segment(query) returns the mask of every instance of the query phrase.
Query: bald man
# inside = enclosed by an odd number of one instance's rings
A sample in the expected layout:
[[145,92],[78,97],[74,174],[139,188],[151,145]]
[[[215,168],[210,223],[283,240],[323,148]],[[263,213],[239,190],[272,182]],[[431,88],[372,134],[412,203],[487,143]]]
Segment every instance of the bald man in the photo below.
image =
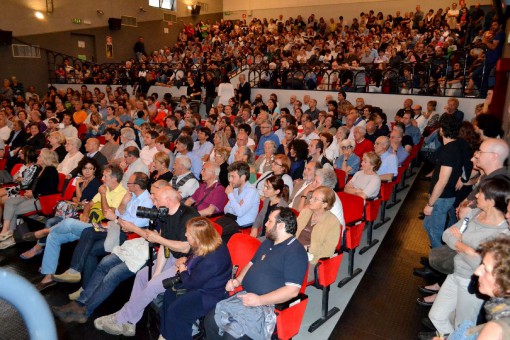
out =
[[482,183],[488,179],[498,177],[507,177],[510,181],[506,168],[504,167],[504,163],[508,157],[509,153],[509,146],[503,139],[488,138],[483,142],[475,153],[472,159],[474,168],[479,169],[481,173],[478,183],[475,184],[472,191],[469,195],[459,206],[457,210],[460,219],[464,218],[471,209],[476,208],[476,197],[477,189]]
[[398,160],[396,154],[393,153],[390,147],[390,141],[388,137],[384,136],[379,136],[376,140],[374,144],[374,150],[381,159],[381,165],[377,173],[380,176],[381,180],[386,180],[391,181],[398,173]]

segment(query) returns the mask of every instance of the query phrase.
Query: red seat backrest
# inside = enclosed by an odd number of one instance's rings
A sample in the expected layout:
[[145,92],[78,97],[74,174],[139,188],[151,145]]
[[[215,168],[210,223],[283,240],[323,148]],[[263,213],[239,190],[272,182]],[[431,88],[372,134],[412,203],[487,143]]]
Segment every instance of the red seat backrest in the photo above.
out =
[[248,235],[237,233],[232,236],[229,241],[227,245],[231,256],[232,264],[239,266],[237,273],[239,274],[246,265],[250,262],[257,250],[261,243],[259,240]]
[[343,192],[338,192],[337,194],[341,201],[343,209],[344,214],[344,218],[347,225],[363,219],[364,209],[364,200],[362,197],[347,193]]
[[321,286],[326,287],[334,283],[336,280],[342,259],[343,254],[342,253],[336,254],[334,256],[324,260],[319,260],[317,269],[318,273],[318,282]]
[[59,178],[58,187],[58,191],[60,194],[62,193],[65,180],[66,175],[64,173],[60,173],[58,174]]
[[385,201],[389,201],[391,197],[391,196],[395,183],[396,182],[393,181],[389,182],[381,182],[380,195],[382,200]]
[[23,165],[22,163],[19,163],[15,164],[11,170],[11,176],[14,176],[19,170]]
[[344,186],[345,188],[347,174],[346,173],[346,172],[340,169],[334,168],[338,182],[338,186],[340,190],[343,190]]
[[378,198],[374,200],[367,200],[365,206],[365,220],[368,222],[373,222],[377,219],[380,207],[382,202],[381,198]]

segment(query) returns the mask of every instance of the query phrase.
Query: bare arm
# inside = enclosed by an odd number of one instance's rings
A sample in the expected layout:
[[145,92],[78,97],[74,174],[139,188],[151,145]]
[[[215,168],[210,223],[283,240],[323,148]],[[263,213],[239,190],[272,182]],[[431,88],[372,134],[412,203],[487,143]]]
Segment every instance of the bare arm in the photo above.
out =
[[258,295],[251,293],[243,294],[238,297],[243,300],[243,305],[248,306],[254,306],[271,305],[285,302],[293,298],[298,295],[300,288],[299,286],[290,285],[286,285],[269,293],[262,295]]

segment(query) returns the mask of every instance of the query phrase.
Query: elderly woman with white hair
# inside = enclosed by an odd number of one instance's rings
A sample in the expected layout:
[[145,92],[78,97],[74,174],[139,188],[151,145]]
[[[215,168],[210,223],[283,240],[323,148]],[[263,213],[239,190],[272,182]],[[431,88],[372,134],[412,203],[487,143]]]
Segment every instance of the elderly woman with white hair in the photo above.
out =
[[340,144],[341,154],[337,159],[335,163],[335,167],[344,171],[349,175],[353,175],[359,170],[360,162],[360,158],[354,153],[355,141],[350,139],[344,139]]
[[30,190],[26,190],[23,196],[9,198],[5,203],[3,214],[3,227],[0,233],[0,249],[5,249],[15,245],[15,241],[13,237],[13,232],[16,227],[17,216],[34,210],[34,204],[36,204],[36,199],[40,196],[54,194],[58,192],[58,186],[59,178],[56,166],[58,163],[58,157],[56,153],[45,148],[41,152],[37,160],[37,165],[42,168],[37,178],[32,181]]
[[80,161],[84,156],[80,151],[79,152],[82,143],[81,140],[75,137],[67,138],[65,148],[67,153],[65,157],[61,163],[57,167],[58,172],[63,173],[67,176],[71,173],[71,171],[75,169]]
[[254,163],[254,167],[257,173],[262,174],[268,171],[271,171],[271,165],[274,161],[274,157],[277,150],[277,144],[273,141],[269,140],[264,143],[264,154],[258,157]]
[[118,165],[124,161],[124,151],[127,147],[132,146],[139,148],[135,140],[136,136],[135,132],[132,128],[128,127],[121,128],[120,137],[121,144],[113,156],[113,159],[109,162]]

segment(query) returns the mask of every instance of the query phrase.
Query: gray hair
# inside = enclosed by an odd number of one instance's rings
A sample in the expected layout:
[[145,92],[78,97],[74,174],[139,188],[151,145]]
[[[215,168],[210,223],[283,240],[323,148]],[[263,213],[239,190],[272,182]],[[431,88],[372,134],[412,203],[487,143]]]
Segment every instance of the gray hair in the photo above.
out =
[[214,172],[216,178],[218,178],[221,170],[220,166],[216,163],[211,161],[207,161],[209,162],[204,163],[204,168],[205,166],[205,165],[209,165]]
[[347,146],[351,146],[353,149],[355,146],[355,141],[350,139],[345,139],[340,142],[340,145],[344,147]]
[[81,147],[82,143],[80,139],[76,137],[69,137],[71,138],[67,138],[67,142],[69,142],[73,144],[74,144],[75,147],[79,150]]
[[266,144],[270,144],[272,146],[273,150],[273,154],[277,151],[277,147],[275,142],[271,140],[269,140],[265,142],[264,145],[265,146]]
[[354,129],[359,131],[363,136],[366,134],[366,128],[363,126],[356,126]]
[[384,136],[381,136],[376,139],[376,143],[379,139],[380,144],[381,142],[383,146],[384,144],[384,149],[387,151],[390,145],[390,141],[388,137]]
[[248,164],[252,164],[254,160],[254,154],[252,150],[248,147],[246,146],[240,147],[243,148],[243,155],[247,156],[247,162]]
[[131,140],[135,140],[136,136],[134,131],[133,129],[129,127],[126,127],[121,129],[121,136],[122,136],[131,141]]
[[181,164],[185,169],[190,170],[192,166],[192,164],[190,158],[187,156],[181,156],[177,158],[176,161],[179,160]]
[[336,174],[334,170],[328,167],[327,168],[323,168],[316,171],[316,175],[315,176],[321,179],[321,185],[324,186],[334,189],[337,183],[337,179]]

